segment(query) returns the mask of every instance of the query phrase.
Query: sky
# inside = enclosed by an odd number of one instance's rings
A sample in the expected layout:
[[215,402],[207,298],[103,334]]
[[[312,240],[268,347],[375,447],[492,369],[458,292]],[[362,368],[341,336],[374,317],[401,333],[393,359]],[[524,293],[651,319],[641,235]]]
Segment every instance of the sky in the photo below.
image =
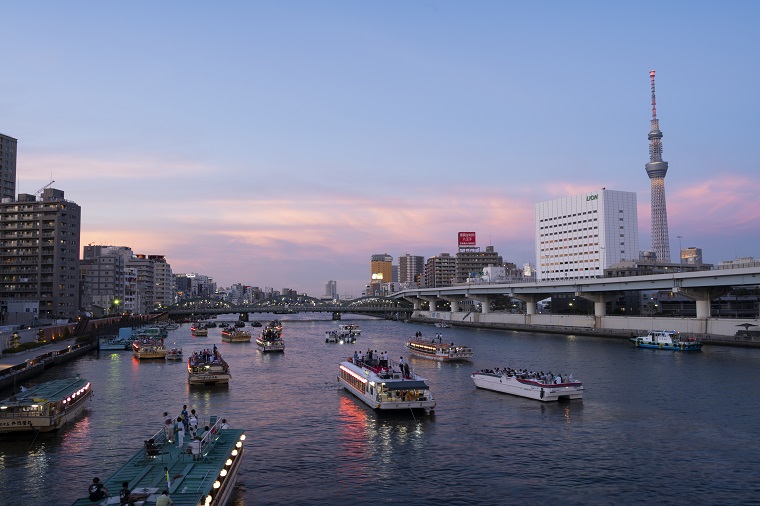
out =
[[358,296],[369,281],[372,254],[431,256],[456,252],[458,231],[476,231],[478,247],[494,246],[507,262],[535,264],[534,204],[603,188],[637,193],[640,248],[651,249],[647,137],[651,115],[649,70],[657,70],[657,108],[669,170],[665,180],[671,252],[676,259],[679,246],[702,248],[706,263],[760,255],[760,126],[759,3],[750,1],[579,2],[455,1],[151,1],[113,2],[75,1],[6,2],[2,8],[0,102],[0,132],[18,139],[17,193],[33,193],[49,183],[82,207],[81,244],[130,246],[135,253],[165,255],[174,272],[210,275],[221,287],[237,283],[323,295],[327,280],[336,280],[340,295]]

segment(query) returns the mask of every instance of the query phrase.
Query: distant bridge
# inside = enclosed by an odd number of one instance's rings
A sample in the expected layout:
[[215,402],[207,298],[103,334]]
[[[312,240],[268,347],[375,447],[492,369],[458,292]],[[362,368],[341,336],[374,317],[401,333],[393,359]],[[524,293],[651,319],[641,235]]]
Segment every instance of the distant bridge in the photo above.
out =
[[236,304],[209,298],[201,298],[185,300],[159,310],[166,313],[171,317],[178,316],[189,316],[212,315],[231,313],[269,313],[280,314],[310,312],[326,312],[336,314],[363,314],[381,317],[406,317],[412,313],[414,307],[409,301],[394,299],[387,297],[370,296],[343,301],[323,300],[305,296],[288,297],[284,296],[277,296],[247,304]]

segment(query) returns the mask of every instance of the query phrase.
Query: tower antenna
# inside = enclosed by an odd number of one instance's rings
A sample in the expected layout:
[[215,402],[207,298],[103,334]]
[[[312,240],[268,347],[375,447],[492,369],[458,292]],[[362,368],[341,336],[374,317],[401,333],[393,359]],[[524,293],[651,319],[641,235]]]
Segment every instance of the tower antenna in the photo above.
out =
[[664,181],[668,168],[668,162],[662,160],[662,140],[663,135],[659,127],[659,121],[656,116],[655,79],[655,71],[651,69],[650,74],[652,105],[652,118],[650,122],[650,131],[648,135],[650,160],[646,165],[646,170],[651,186],[651,215],[652,249],[656,255],[656,259],[661,262],[670,263],[670,254]]

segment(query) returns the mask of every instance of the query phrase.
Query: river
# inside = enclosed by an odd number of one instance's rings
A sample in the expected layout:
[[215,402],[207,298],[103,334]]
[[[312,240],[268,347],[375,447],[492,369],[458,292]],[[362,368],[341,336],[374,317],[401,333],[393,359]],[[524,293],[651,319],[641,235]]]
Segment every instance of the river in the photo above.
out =
[[[0,440],[0,502],[4,505],[67,505],[83,495],[93,476],[108,477],[160,427],[164,410],[177,416],[185,403],[203,416],[219,415],[247,431],[247,453],[239,475],[234,505],[333,505],[339,502],[469,505],[526,503],[545,504],[760,504],[760,451],[755,428],[760,416],[760,395],[755,383],[760,367],[760,350],[712,346],[691,354],[637,349],[629,342],[605,338],[535,334],[510,331],[436,328],[430,325],[354,318],[344,320],[361,324],[362,332],[355,345],[326,344],[323,335],[337,323],[299,314],[283,315],[285,354],[261,354],[254,343],[222,343],[219,329],[211,329],[207,338],[191,338],[188,324],[170,332],[167,344],[178,343],[187,353],[216,345],[230,365],[233,377],[229,387],[189,388],[184,363],[139,362],[128,352],[98,352],[50,369],[27,384],[80,374],[92,382],[95,396],[87,413],[57,434]],[[336,385],[337,364],[356,349],[387,351],[395,359],[403,355],[428,382],[438,402],[433,415],[377,414]],[[585,385],[584,400],[549,404],[476,389],[468,374],[475,369],[506,366],[572,374]],[[417,331],[473,347],[475,359],[462,364],[445,364],[407,356],[403,343]],[[266,323],[271,316],[251,315]]]

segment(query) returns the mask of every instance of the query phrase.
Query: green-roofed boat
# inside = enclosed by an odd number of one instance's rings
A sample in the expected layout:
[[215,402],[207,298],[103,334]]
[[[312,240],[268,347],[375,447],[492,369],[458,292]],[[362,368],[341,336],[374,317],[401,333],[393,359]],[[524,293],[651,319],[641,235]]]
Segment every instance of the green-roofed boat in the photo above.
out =
[[[143,496],[145,505],[155,504],[158,497],[166,490],[174,506],[223,506],[230,500],[244,452],[244,444],[246,437],[244,430],[231,428],[217,416],[212,416],[205,431],[199,431],[195,439],[187,440],[179,447],[176,440],[169,442],[163,428],[145,441],[142,446],[125,464],[106,480],[101,480],[112,496],[93,502],[86,496],[75,501],[72,506],[119,505],[119,492],[123,482],[127,482],[131,494]],[[89,483],[82,481],[81,488],[85,492]]]
[[91,385],[89,381],[77,377],[55,380],[40,384],[31,388],[24,389],[19,393],[8,398],[0,401],[0,434],[31,432],[30,433],[55,431],[73,419],[83,411],[92,392]]

